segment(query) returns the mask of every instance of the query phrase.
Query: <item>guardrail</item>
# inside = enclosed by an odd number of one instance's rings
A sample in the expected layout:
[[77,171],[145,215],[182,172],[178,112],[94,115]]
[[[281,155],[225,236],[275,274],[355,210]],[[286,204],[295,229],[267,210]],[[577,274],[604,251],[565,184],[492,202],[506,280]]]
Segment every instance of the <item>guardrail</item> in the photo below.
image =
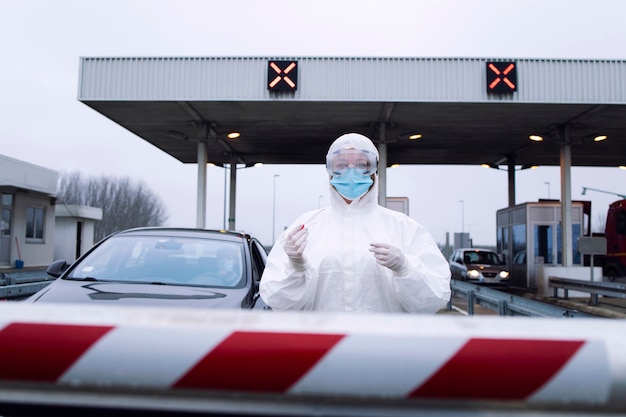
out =
[[[468,315],[474,315],[474,307],[476,304],[484,307],[496,312],[501,316],[555,317],[576,317],[597,318],[599,317],[576,310],[553,305],[500,291],[484,286],[472,284],[454,279],[451,279],[451,289],[453,295],[462,295],[467,301],[467,309]],[[448,304],[448,309],[452,309],[452,300]]]
[[47,274],[45,270],[15,270],[10,272],[4,272],[0,273],[0,300],[5,299],[18,299],[30,296],[50,284],[55,278]]
[[306,416],[525,415],[616,415],[626,410],[626,321],[604,319],[588,320],[518,317],[388,314],[364,314],[221,310],[48,304],[0,303],[0,356],[5,359],[0,371],[0,415],[161,415]]
[[553,288],[555,298],[557,298],[559,289],[563,289],[563,298],[568,299],[568,291],[572,290],[589,293],[591,296],[591,305],[599,305],[598,295],[626,299],[626,283],[622,283],[598,281],[588,281],[549,276],[549,286]]

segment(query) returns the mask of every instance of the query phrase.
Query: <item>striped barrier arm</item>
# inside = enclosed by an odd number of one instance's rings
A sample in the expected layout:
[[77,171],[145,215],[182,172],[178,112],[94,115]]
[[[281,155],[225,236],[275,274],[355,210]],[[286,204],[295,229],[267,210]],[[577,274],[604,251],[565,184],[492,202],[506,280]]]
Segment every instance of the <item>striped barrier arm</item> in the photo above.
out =
[[138,308],[43,304],[1,303],[0,308],[0,355],[4,363],[0,368],[0,415],[19,407],[134,409],[159,411],[168,406],[180,413],[202,410],[205,414],[227,412],[249,415],[363,415],[365,405],[386,415],[434,407],[492,410],[496,407],[530,410],[588,410],[612,412],[626,409],[626,322],[620,320],[434,316],[411,315],[339,314]]

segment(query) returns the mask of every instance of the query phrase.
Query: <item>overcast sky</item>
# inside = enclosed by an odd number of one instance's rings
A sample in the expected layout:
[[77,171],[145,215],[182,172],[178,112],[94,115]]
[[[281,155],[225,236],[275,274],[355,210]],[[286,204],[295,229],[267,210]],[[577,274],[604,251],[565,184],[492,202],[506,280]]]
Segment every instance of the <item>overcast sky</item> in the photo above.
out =
[[[515,1],[468,0],[398,1],[336,0],[294,1],[106,0],[100,1],[0,0],[0,154],[63,172],[80,171],[87,176],[107,174],[141,180],[161,197],[169,212],[169,226],[195,226],[197,167],[183,164],[77,101],[79,57],[111,56],[316,56],[521,58],[626,59],[626,2],[621,0],[559,0]],[[410,216],[428,228],[438,242],[445,243],[446,233],[470,232],[476,245],[495,245],[496,211],[507,206],[507,172],[474,167],[434,166],[405,166],[388,171],[388,197],[409,197]],[[265,244],[271,244],[273,213],[276,219],[276,235],[300,213],[328,203],[327,177],[323,166],[267,166],[238,170],[237,229],[254,234]],[[574,168],[572,172],[572,197],[593,201],[593,221],[618,197],[596,191],[580,196],[582,186],[626,194],[626,171],[615,168]],[[517,203],[561,196],[559,167],[542,167],[517,173]],[[207,227],[224,227],[224,170],[209,166]],[[470,192],[462,181],[469,177],[489,184],[492,191],[483,195]],[[273,210],[274,180],[276,184],[276,204]]]

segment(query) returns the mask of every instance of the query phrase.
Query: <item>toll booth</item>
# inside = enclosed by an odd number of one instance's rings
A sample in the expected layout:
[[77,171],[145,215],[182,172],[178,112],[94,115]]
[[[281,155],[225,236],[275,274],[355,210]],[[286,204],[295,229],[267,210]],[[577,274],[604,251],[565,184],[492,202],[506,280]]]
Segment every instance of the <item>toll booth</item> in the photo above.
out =
[[[560,201],[548,200],[535,202],[529,202],[503,209],[497,210],[497,251],[507,264],[510,272],[510,285],[514,287],[523,288],[533,291],[537,291],[540,285],[537,278],[543,276],[544,268],[549,267],[562,266],[561,209]],[[587,229],[589,215],[584,202],[572,202],[572,230],[573,264],[577,266],[582,266],[582,259],[578,249],[578,238],[589,233]]]

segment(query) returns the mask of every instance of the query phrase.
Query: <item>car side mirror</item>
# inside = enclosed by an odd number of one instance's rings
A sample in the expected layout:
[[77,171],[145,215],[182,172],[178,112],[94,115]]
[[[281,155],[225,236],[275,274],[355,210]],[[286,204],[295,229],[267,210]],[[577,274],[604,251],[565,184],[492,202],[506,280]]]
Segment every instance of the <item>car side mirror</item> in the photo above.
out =
[[53,262],[53,263],[49,265],[46,271],[48,275],[50,275],[56,278],[58,278],[67,268],[69,266],[66,261],[62,259],[63,260],[57,260]]

